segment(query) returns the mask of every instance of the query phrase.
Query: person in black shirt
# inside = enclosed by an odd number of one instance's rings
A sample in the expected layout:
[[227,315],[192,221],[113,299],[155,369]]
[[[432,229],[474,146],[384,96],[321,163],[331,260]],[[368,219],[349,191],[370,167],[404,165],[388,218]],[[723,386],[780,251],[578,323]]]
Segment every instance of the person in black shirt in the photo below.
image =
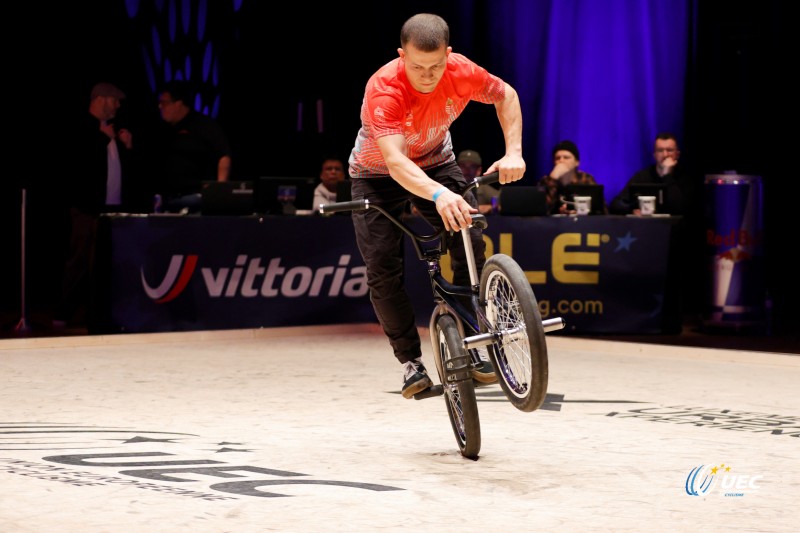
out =
[[230,178],[231,164],[231,149],[226,134],[215,120],[191,107],[191,93],[186,82],[175,80],[165,85],[158,98],[158,104],[162,119],[170,126],[167,138],[164,142],[160,175],[160,182],[155,189],[163,195],[165,208],[170,211],[180,210],[187,207],[189,211],[197,211],[200,206],[200,195],[203,181],[226,181]]
[[[664,204],[657,208],[657,213],[673,215],[676,221],[673,227],[669,269],[675,271],[669,278],[669,285],[665,292],[678,296],[670,299],[677,312],[665,310],[664,317],[679,316],[693,309],[699,302],[698,295],[703,284],[702,276],[705,271],[702,262],[705,246],[702,218],[702,190],[698,188],[691,174],[680,162],[681,154],[676,137],[668,132],[660,132],[654,140],[654,164],[640,170],[633,175],[625,186],[614,198],[610,204],[610,213],[620,215],[640,215],[639,205],[630,196],[629,188],[634,184],[661,184],[665,185]],[[681,331],[679,322],[663,326],[666,331]]]
[[[562,201],[563,197],[569,194],[569,186],[574,185],[593,185],[598,183],[593,175],[579,169],[580,161],[580,155],[577,145],[569,140],[563,140],[555,145],[552,151],[553,162],[554,166],[550,172],[539,179],[537,186],[546,192],[547,211],[550,215],[565,214],[575,214],[575,209],[571,208]],[[604,203],[603,211],[608,212],[607,207]]]
[[656,136],[653,156],[655,163],[638,171],[631,177],[624,187],[612,200],[609,207],[611,213],[620,215],[639,214],[639,208],[630,197],[630,185],[635,184],[662,184],[666,186],[664,205],[657,210],[661,213],[675,215],[688,215],[692,208],[692,203],[698,194],[692,191],[693,186],[691,176],[679,162],[680,152],[676,138],[672,133],[662,132]]
[[75,178],[71,180],[65,194],[69,206],[70,222],[69,250],[64,269],[60,298],[56,304],[53,315],[53,327],[60,328],[70,325],[82,326],[89,318],[97,227],[100,213],[130,211],[134,204],[133,137],[129,129],[117,127],[113,123],[125,94],[117,86],[103,81],[91,89],[88,109],[66,138],[65,166]]

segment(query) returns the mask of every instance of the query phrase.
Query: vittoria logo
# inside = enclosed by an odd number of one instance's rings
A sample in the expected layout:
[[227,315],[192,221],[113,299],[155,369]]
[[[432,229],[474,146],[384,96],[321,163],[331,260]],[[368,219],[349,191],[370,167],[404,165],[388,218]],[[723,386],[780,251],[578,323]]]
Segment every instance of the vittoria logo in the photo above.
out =
[[143,269],[140,269],[143,288],[148,296],[157,303],[165,303],[174,299],[183,292],[190,280],[197,264],[198,259],[198,255],[188,255],[184,261],[184,255],[173,255],[166,273],[162,281],[158,286],[154,288],[149,285],[145,277]]
[[351,255],[345,254],[340,256],[337,264],[314,268],[304,265],[284,266],[280,257],[271,258],[265,266],[262,257],[251,257],[245,254],[238,255],[233,267],[219,267],[215,268],[199,266],[200,260],[197,255],[174,254],[171,258],[165,274],[159,283],[154,286],[148,280],[145,272],[151,270],[142,265],[140,269],[142,287],[149,298],[159,304],[170,302],[180,296],[190,284],[195,272],[199,268],[203,287],[210,298],[299,297],[335,297],[360,298],[368,293],[365,265],[351,266]]

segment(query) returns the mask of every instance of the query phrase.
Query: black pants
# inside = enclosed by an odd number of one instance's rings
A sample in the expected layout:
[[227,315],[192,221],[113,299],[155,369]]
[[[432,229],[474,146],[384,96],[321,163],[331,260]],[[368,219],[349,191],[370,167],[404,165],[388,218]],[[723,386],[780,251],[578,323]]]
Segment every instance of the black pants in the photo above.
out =
[[[403,251],[405,234],[377,210],[369,209],[352,213],[358,247],[367,269],[367,280],[370,291],[370,298],[377,317],[393,348],[395,357],[402,363],[421,357],[421,345],[412,304],[404,285]],[[370,178],[357,178],[352,180],[352,199],[368,199],[372,205],[378,205],[398,218],[402,216],[409,201],[431,225],[438,229],[444,225],[433,202],[413,195],[389,176]],[[448,248],[454,275],[453,283],[469,285],[469,272],[460,232],[448,237]],[[457,164],[449,163],[426,171],[431,178],[459,194],[466,188],[466,182]],[[470,228],[470,234],[477,267],[479,274],[485,262],[485,246],[480,229]],[[473,207],[477,207],[477,201],[470,191],[465,198]]]
[[70,213],[71,228],[70,232],[69,255],[65,265],[60,297],[54,312],[54,318],[66,322],[77,322],[79,326],[88,318],[81,313],[88,315],[92,286],[92,270],[94,262],[95,247],[98,219],[98,215],[90,214],[75,208],[71,208]]

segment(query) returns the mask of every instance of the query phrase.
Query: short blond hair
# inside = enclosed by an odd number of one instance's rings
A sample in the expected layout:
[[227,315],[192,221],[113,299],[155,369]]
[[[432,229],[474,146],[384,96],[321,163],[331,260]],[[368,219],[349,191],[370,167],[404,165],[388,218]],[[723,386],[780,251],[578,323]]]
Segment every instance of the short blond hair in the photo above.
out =
[[412,16],[404,23],[401,29],[400,37],[401,47],[405,48],[407,44],[411,44],[416,48],[424,52],[431,52],[449,46],[449,27],[446,21],[438,15],[427,13],[423,13]]

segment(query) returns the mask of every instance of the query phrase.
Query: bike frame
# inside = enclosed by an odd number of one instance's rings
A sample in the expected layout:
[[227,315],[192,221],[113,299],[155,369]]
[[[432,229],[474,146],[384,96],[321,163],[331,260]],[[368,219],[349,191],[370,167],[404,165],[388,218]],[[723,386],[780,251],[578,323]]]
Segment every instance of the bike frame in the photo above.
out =
[[[438,311],[433,314],[431,321],[439,314],[448,313],[455,317],[462,337],[466,336],[465,326],[474,334],[479,334],[482,314],[481,306],[478,300],[479,280],[469,228],[465,228],[461,231],[470,279],[470,286],[456,285],[448,281],[442,274],[440,264],[441,257],[447,252],[445,236],[447,232],[444,228],[434,233],[426,235],[416,232],[407,225],[391,216],[381,207],[369,204],[368,209],[376,209],[382,213],[407,235],[409,236],[418,258],[426,263],[434,298]],[[485,216],[474,213],[472,226],[486,227]],[[458,297],[469,297],[471,310]],[[437,241],[438,244],[425,248],[424,244]]]
[[[482,323],[489,324],[483,313],[483,305],[479,300],[479,281],[474,252],[467,227],[461,231],[470,279],[470,286],[458,286],[445,279],[441,272],[440,263],[441,257],[447,251],[444,227],[432,234],[421,234],[394,217],[380,206],[371,204],[368,200],[364,199],[320,206],[321,213],[370,209],[378,210],[407,235],[410,239],[418,258],[426,262],[437,310],[431,317],[431,330],[433,330],[433,321],[439,314],[448,313],[455,318],[464,342],[465,348],[470,349],[490,345],[504,336],[515,336],[518,332],[507,330],[502,332],[480,333]],[[480,186],[489,184],[498,180],[499,174],[495,172],[491,174],[477,177],[468,185],[463,194]],[[542,321],[545,332],[561,329],[565,326],[561,317]],[[484,230],[487,226],[485,215],[481,214],[472,214],[472,225]],[[459,297],[469,297],[471,310],[466,307]],[[424,244],[439,240],[439,244],[425,248]],[[465,326],[470,330],[471,336],[466,336]]]
[[[482,320],[482,307],[479,301],[479,283],[474,253],[468,230],[463,230],[462,237],[470,275],[470,286],[455,285],[447,280],[442,274],[440,266],[440,259],[444,251],[444,247],[440,245],[438,249],[432,252],[432,257],[427,257],[428,270],[437,311],[431,317],[430,327],[433,331],[433,322],[438,314],[448,313],[455,317],[462,339],[468,335],[465,329],[469,328],[470,334],[479,334]],[[462,299],[466,297],[470,300],[470,309],[466,305]]]

